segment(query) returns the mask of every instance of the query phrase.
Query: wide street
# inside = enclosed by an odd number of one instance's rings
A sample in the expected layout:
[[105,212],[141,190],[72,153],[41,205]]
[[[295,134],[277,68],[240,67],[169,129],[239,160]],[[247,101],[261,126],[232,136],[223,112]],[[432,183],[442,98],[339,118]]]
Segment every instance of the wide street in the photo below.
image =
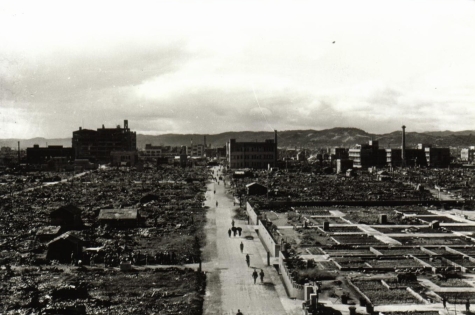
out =
[[[235,315],[239,308],[244,315],[256,314],[301,314],[297,307],[299,303],[288,298],[274,267],[267,265],[267,259],[265,250],[252,226],[248,226],[246,221],[235,220],[235,226],[244,229],[241,237],[228,236],[228,230],[232,225],[232,218],[234,214],[232,199],[227,194],[222,180],[219,184],[215,182],[208,184],[206,204],[209,208],[207,217],[208,221],[205,230],[207,234],[207,243],[203,251],[203,270],[207,272],[207,287],[204,306],[204,314],[230,314]],[[253,268],[257,268],[258,273],[262,268],[265,274],[263,284],[258,278],[255,285],[252,276]],[[248,252],[250,256],[250,267],[246,265],[245,256]],[[242,254],[240,250],[241,241],[245,246]],[[244,237],[254,236],[249,240]],[[219,168],[214,168],[215,173]]]

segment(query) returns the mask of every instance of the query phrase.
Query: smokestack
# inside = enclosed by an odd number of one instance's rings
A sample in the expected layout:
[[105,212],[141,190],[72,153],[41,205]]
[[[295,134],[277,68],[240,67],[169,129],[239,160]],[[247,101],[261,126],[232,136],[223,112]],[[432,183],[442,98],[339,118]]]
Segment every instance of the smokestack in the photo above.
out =
[[278,146],[277,130],[274,130],[274,140],[275,146],[274,163],[274,167],[277,167],[278,151],[277,145]]
[[124,120],[124,129],[126,129],[127,131],[128,127],[128,120]]
[[406,126],[403,125],[402,128],[402,144],[401,151],[402,157],[401,155],[402,161],[402,166],[405,167],[406,165],[406,151],[405,153],[406,147],[406,139],[405,132]]
[[18,153],[17,151],[18,157],[18,164],[20,164],[21,155],[20,152],[20,141],[18,141]]

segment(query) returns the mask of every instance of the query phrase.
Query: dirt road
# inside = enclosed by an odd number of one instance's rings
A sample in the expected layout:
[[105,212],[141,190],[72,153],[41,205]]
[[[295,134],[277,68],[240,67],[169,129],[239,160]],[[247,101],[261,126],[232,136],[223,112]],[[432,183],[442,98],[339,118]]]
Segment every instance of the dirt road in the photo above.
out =
[[[219,185],[215,182],[208,185],[206,205],[210,207],[208,214],[208,223],[206,227],[207,239],[207,244],[203,250],[203,270],[207,272],[207,289],[204,306],[204,314],[230,314],[235,315],[239,308],[244,315],[271,314],[275,315],[287,314],[276,289],[275,276],[271,277],[272,268],[265,265],[266,257],[262,257],[263,249],[257,246],[262,246],[258,240],[248,240],[244,237],[254,234],[244,221],[235,220],[235,226],[244,229],[241,237],[228,237],[228,230],[231,226],[233,213],[233,202],[225,193],[225,188],[221,180]],[[262,268],[266,275],[262,284],[258,278],[256,285],[251,275],[255,267],[259,273]],[[250,257],[250,267],[247,266],[245,259],[247,253]],[[241,241],[245,246],[242,254],[240,250]]]

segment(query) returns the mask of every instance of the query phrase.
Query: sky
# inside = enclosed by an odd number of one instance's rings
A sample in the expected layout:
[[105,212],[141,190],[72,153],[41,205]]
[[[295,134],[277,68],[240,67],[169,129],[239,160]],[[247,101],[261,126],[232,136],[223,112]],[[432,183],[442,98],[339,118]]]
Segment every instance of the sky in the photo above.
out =
[[126,118],[132,130],[142,134],[187,133],[213,134],[229,131],[257,131],[309,129],[319,130],[336,127],[356,127],[372,133],[385,133],[399,130],[403,123],[409,131],[472,130],[475,114],[475,1],[455,0],[341,1],[200,1],[74,1],[0,1],[0,138],[67,138],[80,127],[91,129],[121,125]]

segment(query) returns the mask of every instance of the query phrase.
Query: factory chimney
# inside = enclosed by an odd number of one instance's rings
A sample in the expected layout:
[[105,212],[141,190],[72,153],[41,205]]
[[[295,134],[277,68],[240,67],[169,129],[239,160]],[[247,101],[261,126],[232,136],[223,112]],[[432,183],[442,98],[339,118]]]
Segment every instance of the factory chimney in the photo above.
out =
[[128,128],[128,120],[124,120],[124,130],[127,130]]
[[402,145],[401,150],[402,166],[405,167],[406,165],[406,151],[405,153],[406,147],[406,139],[405,132],[406,126],[403,125],[402,128]]
[[18,141],[18,153],[17,151],[18,157],[18,164],[20,164],[21,155],[20,152],[20,141]]
[[277,130],[274,130],[274,141],[275,145],[274,160],[274,167],[277,167],[278,153],[278,145]]

